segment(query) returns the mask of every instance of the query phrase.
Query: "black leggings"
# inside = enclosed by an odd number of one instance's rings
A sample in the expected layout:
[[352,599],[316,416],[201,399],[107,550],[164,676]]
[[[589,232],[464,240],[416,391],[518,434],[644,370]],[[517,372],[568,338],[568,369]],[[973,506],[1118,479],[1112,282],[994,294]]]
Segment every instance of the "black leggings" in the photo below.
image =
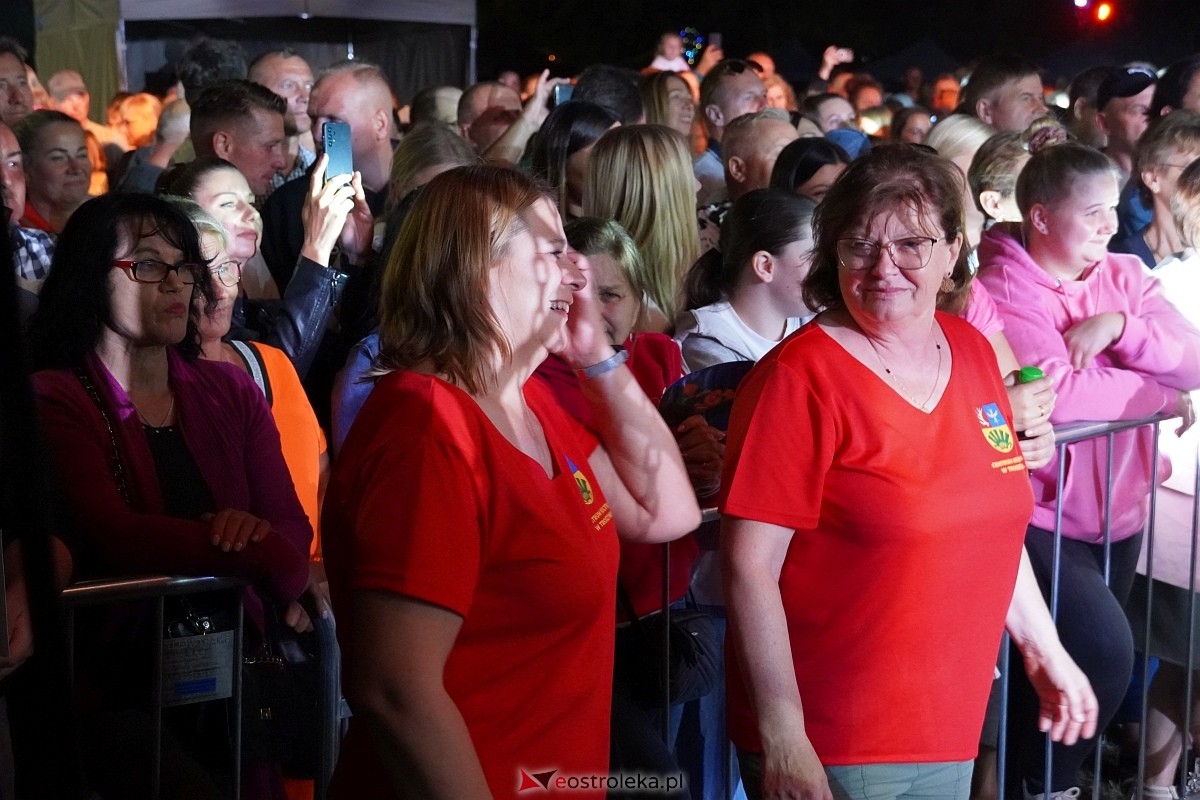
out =
[[[1098,733],[1103,731],[1117,710],[1128,688],[1134,657],[1132,636],[1123,609],[1131,589],[1142,540],[1141,533],[1111,545],[1110,586],[1104,583],[1104,546],[1062,538],[1057,628],[1064,647],[1090,680],[1099,704]],[[1008,775],[1008,796],[1020,798],[1022,778],[1032,794],[1043,791],[1045,735],[1037,731],[1038,699],[1024,673],[1020,654],[1013,648],[1011,663]],[[1077,774],[1097,742],[1089,738],[1069,747],[1056,744],[1052,750],[1051,791],[1061,791],[1077,785]],[[1049,605],[1054,533],[1030,526],[1024,541],[1042,592]]]

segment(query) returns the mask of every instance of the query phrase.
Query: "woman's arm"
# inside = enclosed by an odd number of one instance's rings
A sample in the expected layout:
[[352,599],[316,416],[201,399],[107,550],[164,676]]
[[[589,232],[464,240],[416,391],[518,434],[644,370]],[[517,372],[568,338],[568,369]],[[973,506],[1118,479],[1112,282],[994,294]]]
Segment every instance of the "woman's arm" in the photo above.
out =
[[742,668],[751,706],[755,712],[764,749],[763,782],[764,798],[804,798],[808,800],[831,800],[832,796],[823,768],[805,732],[803,710],[795,675],[785,612],[778,584],[781,568],[794,531],[778,525],[726,516],[722,521],[721,544],[723,579],[728,610],[730,638]]
[[[38,416],[63,491],[69,501],[80,540],[103,570],[111,574],[131,574],[228,575],[242,577],[256,583],[267,580],[274,567],[275,547],[258,545],[227,553],[211,543],[212,529],[210,522],[175,518],[165,514],[143,513],[127,507],[118,489],[111,462],[111,442],[93,404],[71,373],[40,373],[34,377]],[[127,463],[126,480],[135,479]],[[303,589],[303,579],[296,594]]]
[[1026,672],[1040,699],[1039,730],[1050,733],[1052,739],[1069,746],[1081,738],[1090,738],[1096,734],[1098,703],[1088,680],[1063,647],[1038,585],[1027,553],[1023,547],[1016,585],[1006,620],[1006,628],[1023,657]]
[[307,586],[309,577],[308,562],[313,533],[311,525],[298,498],[282,452],[279,434],[271,413],[260,391],[244,375],[238,375],[241,385],[241,398],[245,404],[244,431],[244,468],[246,472],[250,502],[247,511],[269,523],[270,534],[248,549],[261,551],[266,583],[275,593],[278,600],[286,604],[296,600]]
[[335,247],[341,242],[348,264],[361,263],[371,244],[372,219],[357,172],[350,184],[324,183],[324,171],[326,156],[322,155],[309,178],[309,190],[301,210],[304,234],[299,257],[285,289],[277,312],[262,340],[284,351],[292,361],[300,377],[304,377],[311,366],[334,311],[339,306],[348,275],[330,265]]
[[668,428],[626,367],[622,366],[604,375],[582,381],[584,394],[593,407],[595,427],[603,446],[594,450],[589,462],[612,508],[620,536],[630,541],[659,542],[672,540],[695,529],[700,523],[699,506],[678,446]]
[[1115,361],[1125,368],[1137,371],[1153,378],[1166,386],[1185,391],[1200,388],[1200,331],[1165,297],[1161,282],[1151,274],[1140,272],[1136,275],[1141,283],[1133,283],[1129,288],[1130,293],[1140,288],[1139,306],[1135,312],[1124,311],[1122,330],[1112,343],[1111,352]]
[[[700,522],[700,512],[686,469],[673,435],[624,363],[588,378],[580,372],[580,386],[593,411],[593,426],[603,446],[596,449],[588,460],[610,504],[621,537],[631,541],[658,542],[673,540],[697,528]],[[580,369],[603,363],[615,354],[608,342],[591,283],[574,293],[568,324],[569,342],[560,354],[573,368]],[[590,272],[585,257],[579,256],[579,270],[590,282]]]
[[461,713],[444,688],[444,667],[462,624],[462,618],[451,611],[404,596],[360,590],[353,595],[354,621],[351,637],[354,658],[347,661],[345,692],[353,711],[369,725],[373,742],[398,797],[461,800],[491,798],[484,774]]

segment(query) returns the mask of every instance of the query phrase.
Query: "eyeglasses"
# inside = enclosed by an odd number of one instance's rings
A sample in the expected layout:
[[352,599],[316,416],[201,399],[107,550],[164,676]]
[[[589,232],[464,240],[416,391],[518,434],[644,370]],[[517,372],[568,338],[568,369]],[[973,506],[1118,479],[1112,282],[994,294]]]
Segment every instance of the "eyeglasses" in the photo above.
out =
[[150,284],[156,284],[166,281],[171,272],[176,271],[182,284],[189,285],[196,284],[204,268],[198,264],[186,263],[171,265],[155,260],[113,260],[112,266],[122,269],[132,281]]
[[928,264],[935,244],[942,239],[930,237],[905,237],[881,244],[869,240],[853,238],[839,239],[836,244],[837,254],[842,265],[851,270],[866,270],[877,264],[881,250],[886,249],[890,258],[897,268],[907,271],[920,270]]
[[219,282],[228,287],[232,287],[237,286],[241,279],[242,275],[242,263],[231,260],[215,265],[210,265],[208,268],[210,274],[217,278]]

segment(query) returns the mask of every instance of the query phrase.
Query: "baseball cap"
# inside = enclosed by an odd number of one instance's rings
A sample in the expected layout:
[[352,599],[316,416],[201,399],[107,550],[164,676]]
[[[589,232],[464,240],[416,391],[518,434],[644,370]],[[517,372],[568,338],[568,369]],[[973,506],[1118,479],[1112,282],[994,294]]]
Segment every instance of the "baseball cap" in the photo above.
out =
[[1104,79],[1099,86],[1097,92],[1096,108],[1102,111],[1111,99],[1118,98],[1126,98],[1136,95],[1157,82],[1157,77],[1154,71],[1148,66],[1136,65],[1121,67],[1116,67]]

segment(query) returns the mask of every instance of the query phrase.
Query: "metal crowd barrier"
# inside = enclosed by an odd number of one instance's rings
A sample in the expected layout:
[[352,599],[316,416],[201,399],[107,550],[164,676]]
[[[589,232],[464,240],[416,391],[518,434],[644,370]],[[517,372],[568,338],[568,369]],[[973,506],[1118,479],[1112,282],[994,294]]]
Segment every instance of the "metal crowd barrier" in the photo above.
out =
[[[151,799],[158,800],[161,796],[161,774],[164,695],[164,651],[165,603],[167,597],[214,592],[229,592],[236,610],[230,664],[232,684],[230,696],[235,708],[240,708],[242,693],[242,658],[244,625],[242,594],[246,583],[240,579],[225,577],[178,577],[154,576],[79,583],[68,587],[62,592],[62,601],[67,616],[69,673],[74,681],[75,667],[75,610],[81,607],[107,605],[139,600],[153,602],[156,645],[153,649],[152,705],[153,725]],[[233,800],[240,798],[241,771],[241,714],[233,714]],[[184,700],[174,704],[181,705],[205,700]],[[220,693],[215,684],[221,681],[214,678],[214,693]],[[203,698],[206,693],[198,689],[197,696]]]
[[[1136,644],[1141,651],[1144,678],[1141,690],[1141,721],[1137,772],[1133,798],[1140,800],[1146,771],[1148,704],[1151,677],[1149,673],[1153,610],[1155,537],[1155,518],[1159,487],[1158,463],[1159,457],[1158,436],[1160,423],[1175,418],[1162,414],[1142,419],[1109,423],[1087,422],[1055,427],[1058,470],[1056,495],[1060,500],[1056,513],[1052,559],[1052,575],[1048,607],[1057,622],[1059,595],[1063,511],[1061,503],[1066,479],[1067,446],[1076,442],[1104,437],[1107,445],[1103,518],[1104,576],[1106,586],[1110,581],[1111,555],[1111,493],[1113,478],[1113,445],[1116,434],[1148,426],[1154,430],[1151,467],[1151,493],[1143,547],[1146,564],[1146,619],[1142,641]],[[997,749],[998,797],[1002,800],[1006,797],[1007,727],[1009,650],[1007,634],[1001,649],[1000,713]],[[1190,749],[1191,680],[1186,682],[1185,714],[1180,734],[1182,745],[1177,789],[1181,798],[1185,793],[1188,757]],[[1192,504],[1189,581],[1186,589],[1190,598],[1195,594],[1197,582],[1197,531],[1200,527],[1196,498],[1200,496],[1200,471],[1199,469]],[[1105,781],[1102,772],[1103,731],[1097,731],[1093,764],[1091,797],[1100,800]],[[1186,674],[1190,677],[1195,667],[1192,650],[1195,633],[1195,605],[1193,601],[1188,608],[1188,652]],[[1046,735],[1043,786],[1051,787],[1052,743]]]
[[[241,707],[244,622],[242,599],[246,581],[229,577],[178,577],[154,576],[78,583],[65,589],[61,597],[67,616],[69,669],[73,679],[75,663],[75,609],[140,600],[153,601],[157,645],[154,649],[152,688],[153,693],[152,800],[161,798],[162,720],[164,704],[164,649],[165,603],[167,597],[215,592],[228,592],[236,609],[230,664],[232,679],[230,698],[235,708]],[[314,800],[324,800],[338,756],[342,734],[350,713],[341,691],[341,662],[333,613],[328,603],[319,599],[311,610],[320,668],[320,703],[322,724],[314,784]],[[241,779],[241,713],[233,715],[233,799],[239,800]],[[200,700],[181,699],[176,705],[207,701],[202,687],[197,689]]]

